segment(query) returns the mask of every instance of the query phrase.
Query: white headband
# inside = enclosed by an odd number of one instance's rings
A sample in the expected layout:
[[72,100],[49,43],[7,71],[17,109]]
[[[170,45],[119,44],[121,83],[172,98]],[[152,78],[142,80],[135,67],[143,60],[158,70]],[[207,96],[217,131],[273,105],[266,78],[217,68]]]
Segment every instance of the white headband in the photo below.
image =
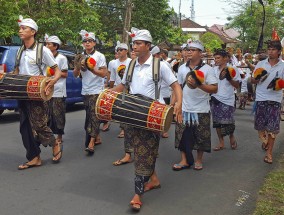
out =
[[150,52],[153,56],[154,55],[158,53],[160,53],[160,48],[158,46],[154,46]]
[[147,30],[140,30],[134,27],[132,27],[130,32],[127,31],[127,32],[132,39],[132,43],[133,42],[137,40],[147,41],[151,43],[152,43],[152,37],[149,31]]
[[21,26],[27,26],[32,28],[36,31],[38,31],[38,26],[35,21],[29,18],[23,19],[23,17],[24,16],[20,15],[18,21],[18,25]]
[[200,51],[204,51],[204,47],[201,43],[201,42],[197,40],[192,42],[191,42],[187,44],[187,47],[190,48],[196,48],[202,50]]
[[79,34],[81,35],[83,41],[84,40],[90,38],[94,40],[95,41],[96,41],[95,34],[92,32],[88,32],[85,30],[81,30]]
[[44,38],[45,40],[45,42],[49,42],[58,44],[60,46],[62,44],[60,40],[57,36],[48,36],[46,33]]
[[116,50],[119,48],[128,50],[128,48],[127,44],[123,43],[120,43],[120,41],[117,41]]

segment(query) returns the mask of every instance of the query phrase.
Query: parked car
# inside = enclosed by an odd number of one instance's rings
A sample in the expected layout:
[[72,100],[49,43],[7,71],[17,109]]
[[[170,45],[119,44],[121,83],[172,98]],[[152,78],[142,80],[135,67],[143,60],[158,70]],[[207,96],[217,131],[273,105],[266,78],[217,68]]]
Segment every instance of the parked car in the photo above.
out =
[[[81,78],[75,78],[73,75],[74,64],[74,60],[75,54],[69,51],[59,50],[58,51],[66,56],[68,60],[68,76],[66,82],[67,94],[66,103],[67,105],[71,105],[83,101],[81,93],[82,85],[82,83]],[[3,69],[4,67],[4,72],[9,72],[13,71],[14,68],[17,51],[18,50],[20,46],[0,46],[0,66],[1,64]],[[0,99],[0,116],[4,111],[5,109],[12,110],[18,109],[18,105],[17,100],[10,100]]]

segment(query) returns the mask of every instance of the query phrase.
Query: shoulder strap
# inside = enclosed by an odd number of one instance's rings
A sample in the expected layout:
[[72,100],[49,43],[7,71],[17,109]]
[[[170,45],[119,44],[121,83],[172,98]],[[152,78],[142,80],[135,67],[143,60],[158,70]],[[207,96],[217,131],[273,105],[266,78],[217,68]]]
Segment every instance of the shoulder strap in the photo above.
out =
[[21,58],[23,52],[25,47],[24,46],[23,44],[18,50],[17,52],[15,64],[15,68],[14,66],[15,69],[19,67]]
[[155,84],[155,100],[158,100],[159,96],[160,92],[159,94],[158,83],[160,79],[160,59],[154,57],[153,60],[152,70],[153,80]]
[[36,63],[39,69],[41,75],[43,75],[43,72],[41,67],[42,63],[43,48],[44,44],[42,43],[37,43],[36,54]]
[[[188,66],[190,65],[187,65],[190,70],[191,73],[193,70],[198,70],[205,65],[205,63],[201,61],[199,65],[198,65],[192,69]],[[186,79],[182,86],[182,90],[186,84],[187,80]]]
[[126,82],[125,87],[123,91],[122,98],[122,104],[124,104],[126,91],[130,90],[129,89],[130,82],[132,81],[133,73],[136,62],[136,58],[135,58],[131,60],[128,67],[126,75]]

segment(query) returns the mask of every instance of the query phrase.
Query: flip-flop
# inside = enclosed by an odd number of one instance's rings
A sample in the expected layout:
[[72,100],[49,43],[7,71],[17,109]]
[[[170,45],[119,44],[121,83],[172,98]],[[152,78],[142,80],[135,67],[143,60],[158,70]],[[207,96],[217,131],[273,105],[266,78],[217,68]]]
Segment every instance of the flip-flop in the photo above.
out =
[[[131,207],[134,211],[140,211],[142,204],[142,202],[138,201],[133,201],[133,199],[130,203]],[[139,205],[139,207],[135,207],[134,205]]]
[[111,130],[110,129],[111,124],[108,123],[108,126],[104,129],[100,129],[104,132]]
[[175,164],[174,164],[172,168],[174,171],[180,171],[185,169],[189,169],[190,168],[189,164],[187,167],[187,165]]
[[125,135],[124,134],[120,134],[116,137],[120,138],[124,138]]
[[[53,156],[52,160],[54,164],[55,163],[59,163],[60,159],[61,160],[63,152],[63,146],[62,142],[58,144],[60,144],[60,150],[55,154],[53,154]],[[58,156],[60,153],[60,157],[56,160],[53,159],[54,158]]]
[[203,169],[203,168],[202,164],[196,164],[196,162],[193,169],[198,171]]
[[144,192],[148,192],[148,191],[161,188],[161,187],[160,183],[159,185],[154,185],[150,183],[146,183],[146,185],[144,185]]
[[95,149],[94,148],[90,148],[88,147],[84,150],[87,152],[89,153],[87,154],[94,154]]
[[231,148],[232,150],[236,150],[237,148],[237,141],[235,139],[235,141],[232,145],[231,143]]
[[25,163],[24,163],[18,166],[18,170],[23,170],[35,167],[38,167],[42,165],[43,164],[28,164],[28,162],[27,162]]
[[264,157],[264,162],[270,164],[274,163],[273,162],[273,160],[267,156]]
[[214,148],[213,151],[220,151],[226,148],[224,147],[218,146]]
[[128,161],[116,160],[118,161],[113,162],[113,163],[114,166],[118,166],[130,163],[132,162],[132,160]]

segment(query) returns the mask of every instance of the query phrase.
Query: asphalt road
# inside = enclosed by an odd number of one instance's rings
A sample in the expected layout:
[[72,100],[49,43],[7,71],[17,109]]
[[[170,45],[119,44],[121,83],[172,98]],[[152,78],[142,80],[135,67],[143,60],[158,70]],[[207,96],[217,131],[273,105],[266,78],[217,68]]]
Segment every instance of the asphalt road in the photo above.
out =
[[[83,128],[85,113],[81,105],[77,105],[67,113],[66,135],[64,137],[64,151],[62,161],[58,164],[51,164],[52,153],[51,148],[42,148],[43,166],[22,171],[17,170],[18,165],[25,162],[25,151],[21,141],[19,130],[18,114],[13,112],[4,112],[0,119],[0,215],[7,215],[48,215],[52,214],[71,215],[113,215],[134,214],[128,205],[134,193],[134,169],[132,164],[115,167],[111,163],[123,155],[123,140],[116,137],[119,132],[118,124],[112,123],[109,131],[102,134],[103,144],[97,147],[94,156],[90,157],[86,156],[84,150],[84,132]],[[180,159],[179,153],[174,147],[174,125],[170,130],[170,137],[166,139],[161,139],[159,155],[157,162],[157,171],[163,188],[146,193],[143,198],[143,204],[140,214],[171,215],[175,214],[200,215],[244,215],[251,214],[254,209],[258,191],[267,173],[274,168],[275,164],[269,165],[263,162],[264,153],[258,141],[257,133],[253,128],[253,117],[249,106],[247,110],[236,110],[236,135],[238,142],[238,149],[234,151],[229,148],[228,138],[226,138],[226,150],[205,154],[202,172],[189,169],[178,172],[172,171],[171,166]],[[284,147],[279,145],[284,134],[283,129],[277,140],[274,159]],[[217,144],[216,132],[212,128],[212,148]]]

